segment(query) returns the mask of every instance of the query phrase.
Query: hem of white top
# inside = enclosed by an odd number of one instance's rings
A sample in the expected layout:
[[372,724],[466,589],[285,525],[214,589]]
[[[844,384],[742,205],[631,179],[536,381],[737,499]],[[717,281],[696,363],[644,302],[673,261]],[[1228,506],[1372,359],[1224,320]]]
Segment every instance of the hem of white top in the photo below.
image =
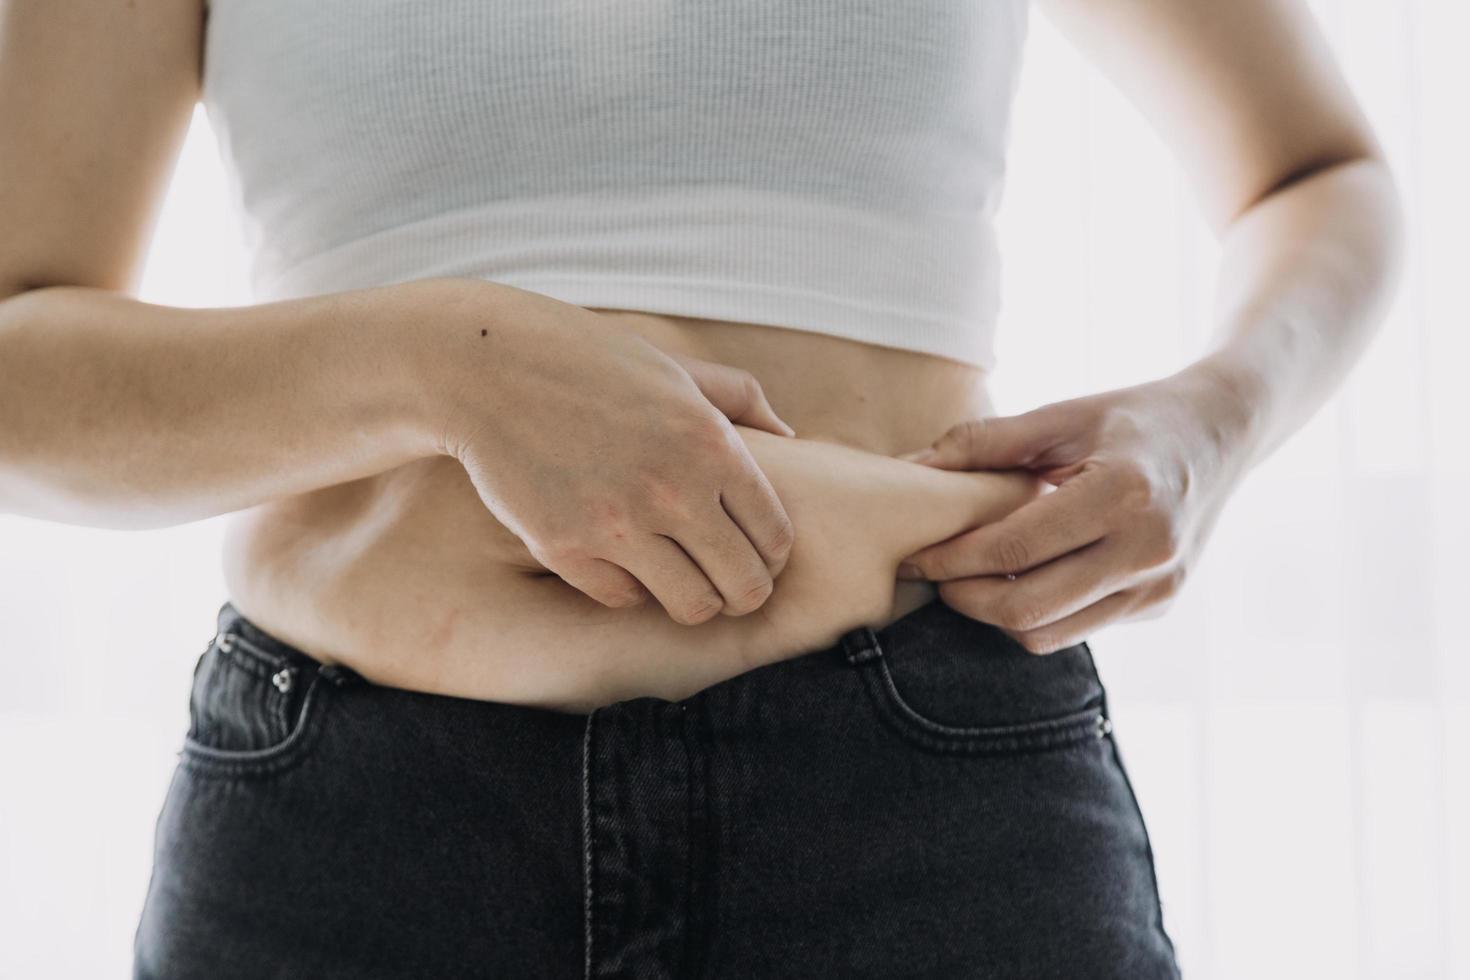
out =
[[540,291],[576,304],[786,326],[941,356],[986,368],[994,365],[992,329],[999,310],[999,257],[992,220],[985,210],[940,218],[740,185],[700,184],[492,201],[393,226],[285,264],[279,253],[261,250],[252,272],[257,300],[267,301],[439,276],[473,276]]
[[[821,334],[896,349],[936,356],[991,372],[996,364],[989,323],[966,323],[916,315],[909,311],[853,303],[831,295],[759,284],[716,280],[665,279],[643,276],[605,277],[524,274],[481,278],[534,292],[581,307],[598,307],[753,324]],[[850,314],[839,319],[832,315],[839,308]],[[955,337],[964,337],[963,350],[954,343]],[[894,325],[901,324],[902,334],[895,334]]]

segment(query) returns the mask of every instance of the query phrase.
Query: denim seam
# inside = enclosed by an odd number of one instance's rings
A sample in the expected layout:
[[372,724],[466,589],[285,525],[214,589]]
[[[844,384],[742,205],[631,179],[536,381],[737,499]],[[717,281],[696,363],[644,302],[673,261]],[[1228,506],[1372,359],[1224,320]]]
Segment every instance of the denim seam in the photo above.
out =
[[288,660],[302,652],[293,648],[290,644],[268,632],[237,611],[237,615],[228,622],[220,632],[227,633],[249,645],[255,653],[269,661],[275,662]]
[[1059,718],[1018,724],[961,728],[941,724],[925,717],[906,702],[898,690],[885,661],[879,655],[869,659],[868,664],[876,663],[878,677],[870,666],[863,664],[864,682],[881,715],[889,719],[903,736],[927,748],[942,752],[997,753],[1047,749],[1100,738],[1105,715],[1101,695],[1095,696],[1084,707]]
[[207,649],[196,662],[188,702],[189,725],[185,733],[185,740],[193,739],[202,742],[211,737],[213,730],[216,726],[198,710],[196,691],[199,683],[199,674],[211,650]]
[[701,704],[697,717],[697,743],[700,748],[700,769],[703,830],[702,837],[703,854],[702,869],[704,875],[703,910],[699,933],[699,977],[708,976],[718,927],[720,910],[719,871],[720,856],[714,794],[714,764],[715,742],[706,710]]
[[1076,721],[1075,716],[1087,712],[1095,713],[1101,704],[1101,695],[1095,695],[1079,709],[1057,718],[1006,724],[978,726],[951,726],[930,719],[916,710],[902,697],[886,661],[881,661],[878,666],[887,691],[899,709],[920,726],[938,736],[972,737],[979,738],[994,736],[1021,736],[1065,726]]
[[[257,680],[269,681],[273,684],[275,671],[282,668],[283,660],[273,657],[235,632],[227,631],[231,637],[230,645],[217,647],[223,665],[235,669]],[[292,722],[287,710],[289,698],[280,697],[272,699],[272,706],[268,709],[277,724],[278,737],[282,739],[289,737],[292,727]]]
[[593,724],[597,712],[595,708],[587,717],[584,727],[582,777],[582,801],[584,936],[584,980],[591,980],[593,967],[593,879],[591,819],[591,809],[592,805],[590,775],[590,763],[593,744]]
[[[289,692],[284,691],[277,691],[269,696],[272,700],[275,715],[278,721],[283,738],[289,737],[292,727],[292,720],[288,710],[292,699]],[[272,678],[272,686],[274,689],[274,682]]]
[[252,778],[274,774],[292,767],[305,758],[306,751],[315,741],[323,719],[334,698],[323,693],[331,687],[321,682],[320,675],[315,675],[306,693],[297,723],[284,740],[276,745],[257,750],[228,750],[216,748],[186,737],[179,754],[181,765],[201,775],[243,778]]
[[710,892],[715,877],[712,872],[708,763],[700,713],[697,706],[681,705],[680,718],[682,739],[686,755],[688,812],[686,838],[688,842],[686,893],[685,939],[680,976],[686,980],[696,980],[707,975],[709,917],[711,913]]
[[[231,638],[229,647],[220,647],[221,652],[233,663],[259,677],[268,679],[274,673],[287,664],[286,658],[272,654],[253,643],[238,632],[226,631]],[[243,658],[235,655],[237,651],[246,654]]]
[[[1146,856],[1153,888],[1155,927],[1167,946],[1174,961],[1175,976],[1178,977],[1177,951],[1171,938],[1164,927],[1160,892],[1151,840],[1137,795],[1122,759],[1121,751],[1116,738],[1108,738],[1114,762],[1127,788],[1129,796],[1143,832]],[[1089,658],[1092,653],[1088,647]]]
[[696,862],[695,851],[698,845],[694,838],[694,772],[695,760],[690,745],[688,726],[687,706],[679,705],[680,740],[685,754],[685,820],[684,837],[687,845],[683,894],[683,925],[684,941],[682,945],[680,960],[680,976],[692,978],[690,967],[692,956],[691,934],[693,930],[694,909],[693,894],[695,887]]

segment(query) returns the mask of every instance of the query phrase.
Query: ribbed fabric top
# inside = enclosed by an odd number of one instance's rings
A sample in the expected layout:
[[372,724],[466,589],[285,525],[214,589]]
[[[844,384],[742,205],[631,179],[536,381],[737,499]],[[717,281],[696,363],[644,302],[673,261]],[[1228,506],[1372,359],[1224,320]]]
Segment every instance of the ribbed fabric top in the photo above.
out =
[[208,4],[203,97],[251,255],[251,281],[258,302],[445,275],[483,277],[582,305],[771,324],[993,366],[999,266],[992,222],[1002,188],[1010,109],[1026,30],[1027,0],[286,0],[212,0]]

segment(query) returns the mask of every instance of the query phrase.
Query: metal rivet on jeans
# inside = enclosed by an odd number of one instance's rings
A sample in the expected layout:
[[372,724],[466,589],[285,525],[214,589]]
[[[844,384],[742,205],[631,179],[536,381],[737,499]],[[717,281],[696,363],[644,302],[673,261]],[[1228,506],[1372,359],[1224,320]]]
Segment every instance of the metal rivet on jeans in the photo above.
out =
[[232,650],[234,642],[234,637],[232,633],[226,632],[219,636],[218,641],[219,648],[223,653],[228,653]]
[[1097,720],[1097,737],[1102,738],[1111,733],[1114,728],[1110,719],[1104,716],[1099,716]]
[[282,693],[288,693],[291,689],[293,683],[294,669],[289,668],[284,668],[273,675],[271,679],[275,687]]

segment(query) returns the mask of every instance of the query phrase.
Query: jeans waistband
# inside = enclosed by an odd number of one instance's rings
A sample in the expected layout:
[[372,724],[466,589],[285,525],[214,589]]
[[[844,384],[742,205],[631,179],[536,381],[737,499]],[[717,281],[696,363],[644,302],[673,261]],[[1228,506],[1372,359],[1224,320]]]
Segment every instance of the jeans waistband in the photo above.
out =
[[363,678],[348,665],[337,663],[326,664],[306,652],[266,631],[246,617],[232,602],[226,600],[217,611],[214,643],[242,644],[256,657],[266,661],[276,668],[294,667],[306,672],[320,671],[324,677],[339,685],[363,682]]
[[[833,645],[763,665],[719,682],[689,696],[681,703],[705,702],[722,703],[755,701],[764,697],[783,698],[793,693],[793,689],[821,685],[825,676],[864,665],[877,656],[901,661],[942,650],[951,656],[971,656],[994,660],[1036,657],[994,625],[975,620],[947,606],[938,598],[881,627],[862,625],[846,630]],[[324,668],[318,659],[255,624],[229,600],[218,609],[216,639],[230,635],[281,666],[290,665],[312,670]],[[324,669],[338,683],[363,681],[360,674],[343,664],[329,664]],[[651,696],[629,699],[654,707],[678,702]],[[1091,670],[1091,655],[1085,644],[1078,644]],[[1064,650],[1047,656],[1058,657]]]

